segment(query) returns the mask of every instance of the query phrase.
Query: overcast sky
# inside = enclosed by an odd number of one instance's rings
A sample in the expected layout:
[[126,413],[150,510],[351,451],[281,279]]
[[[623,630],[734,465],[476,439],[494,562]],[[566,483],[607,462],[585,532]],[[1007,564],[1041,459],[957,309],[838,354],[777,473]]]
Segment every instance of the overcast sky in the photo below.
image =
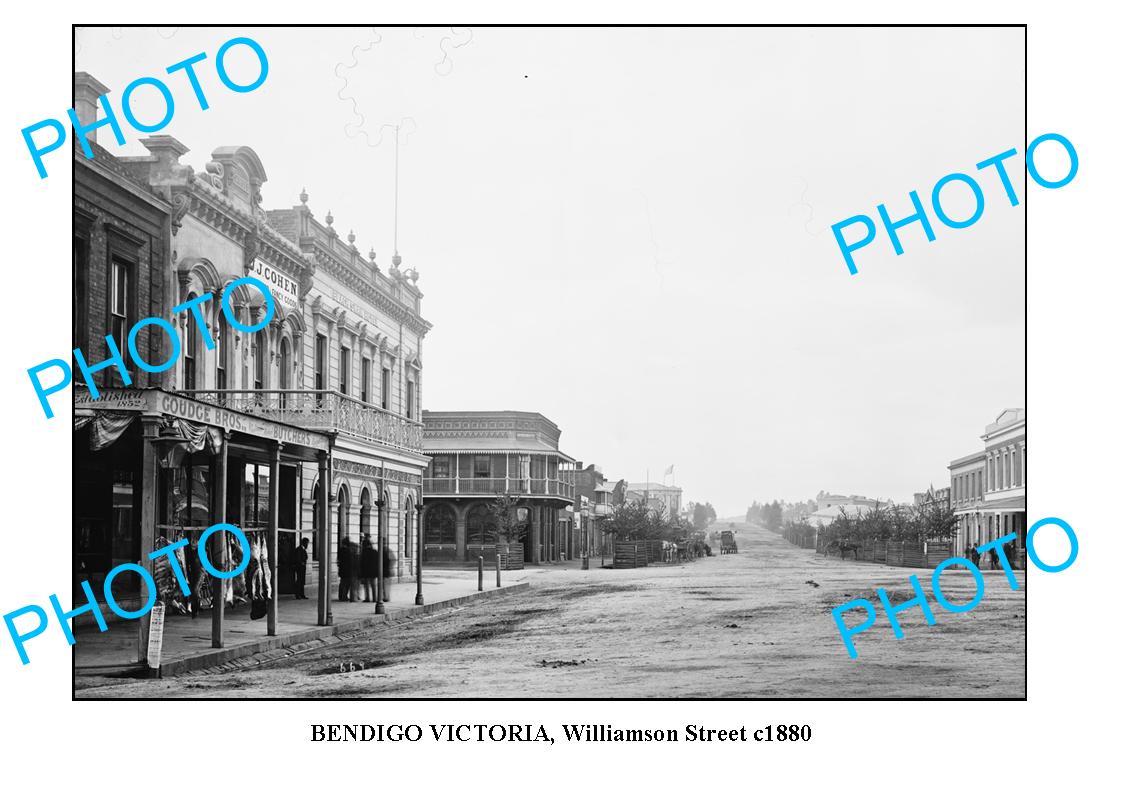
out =
[[[1021,205],[1011,208],[992,170],[979,176],[988,203],[980,221],[966,230],[947,229],[933,217],[935,243],[914,224],[900,231],[905,255],[895,256],[882,228],[873,244],[855,254],[859,275],[848,274],[829,225],[885,203],[894,219],[912,213],[907,192],[917,190],[928,208],[935,181],[1012,147],[1024,151],[1024,38],[1022,29],[577,29],[459,28],[195,29],[87,28],[77,33],[76,65],[112,88],[115,106],[125,85],[203,50],[211,57],[197,72],[212,108],[201,112],[182,76],[168,79],[178,106],[166,130],[193,150],[183,159],[200,170],[218,145],[250,145],[270,176],[262,191],[267,209],[295,205],[303,187],[318,219],[331,210],[341,236],[354,229],[361,252],[374,248],[384,269],[393,253],[393,143],[379,129],[408,117],[415,128],[401,148],[399,247],[405,266],[419,270],[423,315],[435,325],[424,345],[424,405],[430,409],[514,409],[541,412],[561,427],[564,452],[602,467],[609,479],[660,480],[670,464],[687,500],[710,501],[721,516],[740,514],[752,500],[812,498],[821,489],[904,500],[930,483],[946,486],[948,460],[979,450],[981,430],[1005,408],[1025,405],[1024,169],[1010,168]],[[264,46],[271,68],[264,86],[245,95],[223,89],[212,67],[219,46],[233,36],[250,36]],[[970,216],[969,192],[960,184],[943,195],[950,216]],[[139,134],[126,126],[126,147],[98,135],[111,151],[143,155]],[[161,108],[140,90],[135,105],[140,119],[159,119]],[[231,51],[231,74],[253,78],[245,49]]]

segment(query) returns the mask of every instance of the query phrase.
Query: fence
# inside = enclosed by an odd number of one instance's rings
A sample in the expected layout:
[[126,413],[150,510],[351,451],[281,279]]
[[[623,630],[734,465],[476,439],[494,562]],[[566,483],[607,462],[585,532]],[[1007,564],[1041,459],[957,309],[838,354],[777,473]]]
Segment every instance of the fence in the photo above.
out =
[[646,542],[621,542],[616,542],[613,563],[613,567],[617,569],[643,567],[648,566],[647,547]]

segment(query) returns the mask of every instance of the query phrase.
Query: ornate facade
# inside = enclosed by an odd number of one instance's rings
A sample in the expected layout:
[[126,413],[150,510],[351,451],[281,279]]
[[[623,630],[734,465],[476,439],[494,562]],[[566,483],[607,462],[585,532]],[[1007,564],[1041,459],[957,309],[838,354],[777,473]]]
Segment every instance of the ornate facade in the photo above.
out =
[[[312,576],[320,579],[320,624],[331,622],[330,600],[341,549],[359,544],[364,535],[384,539],[393,561],[390,578],[414,574],[423,469],[428,461],[422,452],[422,343],[430,326],[421,316],[417,271],[403,270],[396,254],[387,272],[357,250],[353,233],[341,241],[329,212],[322,223],[315,218],[302,191],[299,204],[275,212],[263,210],[261,190],[268,178],[263,163],[249,146],[218,147],[198,170],[180,161],[189,149],[168,135],[142,139],[148,156],[116,158],[98,147],[94,161],[75,156],[76,170],[92,190],[75,192],[75,289],[88,292],[104,269],[102,239],[115,228],[135,227],[108,256],[125,265],[127,317],[115,322],[111,299],[76,295],[75,345],[91,344],[89,362],[104,359],[104,334],[120,339],[123,330],[145,316],[173,318],[182,348],[174,369],[137,379],[151,394],[119,389],[97,400],[78,392],[75,404],[84,424],[107,425],[114,411],[143,413],[145,447],[134,470],[154,470],[144,484],[134,477],[136,506],[117,520],[134,528],[126,559],[135,561],[137,549],[150,549],[156,536],[189,533],[188,525],[228,520],[249,533],[277,534],[271,559],[280,571],[279,593],[292,593],[291,559],[303,536],[312,538]],[[250,275],[268,285],[275,312],[266,327],[252,335],[231,328],[218,301],[232,281]],[[231,292],[231,307],[240,324],[257,325],[266,315],[264,296],[243,284]],[[189,437],[196,431],[205,442],[169,460],[155,440],[170,423]],[[96,114],[99,84],[87,75],[75,75],[78,114]],[[95,208],[119,208],[122,196],[135,194],[139,215],[98,220]],[[168,359],[166,339],[139,337],[150,363]],[[172,312],[172,308],[207,296],[200,323],[190,311]],[[108,388],[122,387],[110,367],[98,374]],[[109,178],[112,190],[93,190]],[[222,645],[220,617],[215,642]]]
[[440,562],[474,561],[484,547],[497,543],[497,523],[491,509],[498,495],[508,495],[516,501],[517,522],[526,525],[522,540],[524,562],[559,561],[573,550],[572,522],[563,511],[574,503],[573,460],[559,450],[560,428],[539,413],[505,411],[485,412],[424,412],[424,451],[431,461],[425,474],[424,551],[425,561]]

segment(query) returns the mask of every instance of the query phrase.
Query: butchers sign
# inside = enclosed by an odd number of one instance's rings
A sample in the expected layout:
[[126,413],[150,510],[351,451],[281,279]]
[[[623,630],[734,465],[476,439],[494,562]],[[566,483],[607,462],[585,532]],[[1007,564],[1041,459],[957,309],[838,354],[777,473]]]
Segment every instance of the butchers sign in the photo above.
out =
[[261,258],[255,258],[250,272],[270,286],[271,292],[275,299],[288,310],[297,310],[299,305],[299,287],[297,282],[274,267],[266,263]]

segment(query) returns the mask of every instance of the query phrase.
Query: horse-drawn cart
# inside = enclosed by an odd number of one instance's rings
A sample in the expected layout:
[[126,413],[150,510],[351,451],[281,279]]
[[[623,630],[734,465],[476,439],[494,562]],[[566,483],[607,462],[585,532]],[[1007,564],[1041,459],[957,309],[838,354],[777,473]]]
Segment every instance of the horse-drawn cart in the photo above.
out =
[[731,531],[723,531],[721,534],[721,539],[720,554],[736,554],[738,551],[734,533]]

